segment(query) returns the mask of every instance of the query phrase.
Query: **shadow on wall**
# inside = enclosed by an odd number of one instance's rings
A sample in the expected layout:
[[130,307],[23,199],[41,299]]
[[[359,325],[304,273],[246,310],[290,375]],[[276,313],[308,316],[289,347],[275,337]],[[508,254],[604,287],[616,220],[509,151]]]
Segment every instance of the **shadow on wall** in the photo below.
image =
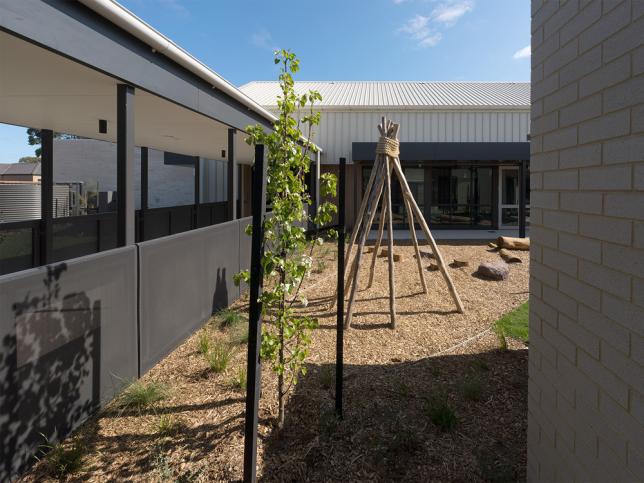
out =
[[285,427],[281,433],[274,431],[264,442],[262,480],[270,481],[524,481],[526,476],[527,402],[527,350],[442,356],[382,365],[350,365],[345,367],[345,420],[338,420],[334,411],[335,365],[308,365],[308,374],[301,379],[287,405]]
[[213,293],[212,302],[212,306],[211,315],[213,315],[222,309],[227,307],[230,303],[228,296],[228,291],[226,275],[226,267],[222,268],[217,268],[216,281],[215,289]]
[[0,351],[0,481],[6,481],[33,462],[32,456],[45,441],[55,441],[68,434],[99,407],[100,389],[101,303],[97,300],[92,302],[84,292],[62,294],[61,281],[67,269],[65,262],[47,267],[43,295],[33,296],[27,292],[23,300],[13,303],[14,323],[3,333]]

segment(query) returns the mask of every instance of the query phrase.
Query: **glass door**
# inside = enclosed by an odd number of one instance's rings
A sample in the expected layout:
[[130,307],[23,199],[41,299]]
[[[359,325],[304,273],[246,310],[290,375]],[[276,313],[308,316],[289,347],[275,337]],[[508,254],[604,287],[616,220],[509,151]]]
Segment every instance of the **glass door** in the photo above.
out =
[[499,180],[500,184],[499,195],[499,228],[514,228],[518,227],[519,213],[519,169],[516,167],[500,167],[500,173]]

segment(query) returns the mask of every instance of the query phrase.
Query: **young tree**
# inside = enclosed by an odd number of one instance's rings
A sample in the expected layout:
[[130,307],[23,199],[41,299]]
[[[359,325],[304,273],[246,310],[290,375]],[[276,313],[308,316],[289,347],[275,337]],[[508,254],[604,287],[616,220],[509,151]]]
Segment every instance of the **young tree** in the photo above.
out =
[[[313,244],[323,242],[319,238],[312,242],[307,240],[304,227],[308,218],[308,208],[312,201],[307,191],[305,176],[310,168],[310,155],[319,149],[311,142],[314,127],[320,123],[320,113],[314,111],[314,103],[322,99],[317,91],[296,94],[292,75],[299,71],[299,61],[294,53],[288,50],[275,51],[275,63],[280,65],[279,83],[281,92],[277,100],[279,114],[272,131],[268,133],[259,125],[247,127],[249,145],[265,145],[267,160],[267,200],[272,208],[271,216],[264,220],[264,255],[262,261],[264,273],[264,290],[261,296],[263,323],[261,357],[270,362],[278,377],[278,427],[283,427],[285,397],[289,390],[306,371],[304,362],[309,352],[312,330],[318,325],[315,319],[297,313],[293,305],[297,302],[307,305],[306,297],[300,295],[301,284],[311,271]],[[318,227],[329,223],[337,208],[330,202],[320,203],[313,221]],[[326,172],[320,178],[320,195],[336,196],[336,177]],[[249,271],[242,271],[236,280],[250,281]]]

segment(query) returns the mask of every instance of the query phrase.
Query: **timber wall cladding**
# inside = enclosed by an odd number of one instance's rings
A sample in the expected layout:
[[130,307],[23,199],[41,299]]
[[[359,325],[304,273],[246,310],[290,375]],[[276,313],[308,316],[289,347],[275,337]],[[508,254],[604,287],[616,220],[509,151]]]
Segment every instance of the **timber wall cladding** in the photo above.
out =
[[644,2],[639,0],[613,1],[532,1],[532,27],[531,260],[528,472],[529,481],[579,480],[638,481],[644,477],[644,50]]

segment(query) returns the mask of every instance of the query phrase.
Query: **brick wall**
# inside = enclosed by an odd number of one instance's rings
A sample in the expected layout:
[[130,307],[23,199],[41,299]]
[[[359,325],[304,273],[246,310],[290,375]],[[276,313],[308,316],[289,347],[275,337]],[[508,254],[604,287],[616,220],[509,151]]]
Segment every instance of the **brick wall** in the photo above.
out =
[[644,481],[644,0],[532,0],[532,58],[531,253],[528,474],[530,481]]

